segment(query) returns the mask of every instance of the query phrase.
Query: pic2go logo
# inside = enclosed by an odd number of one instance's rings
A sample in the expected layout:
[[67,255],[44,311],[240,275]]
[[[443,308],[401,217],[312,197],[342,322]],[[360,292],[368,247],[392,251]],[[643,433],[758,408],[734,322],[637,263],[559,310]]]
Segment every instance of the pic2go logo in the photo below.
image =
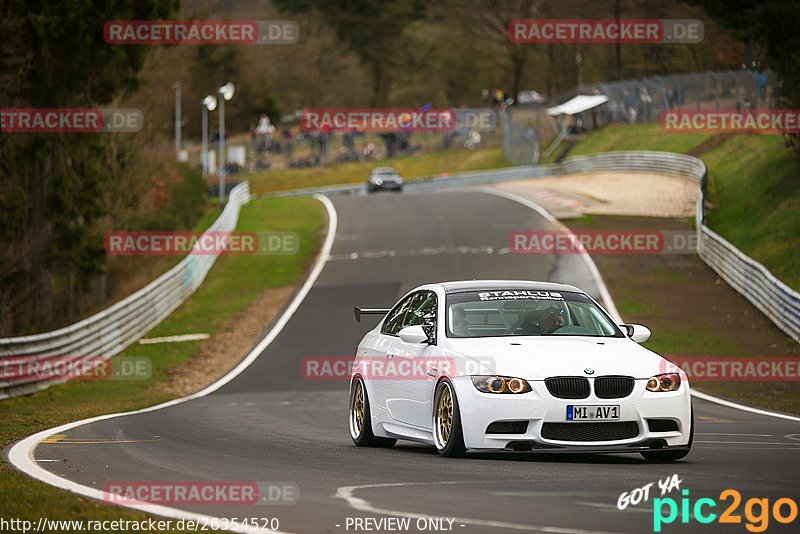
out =
[[[744,514],[747,521],[745,527],[750,532],[763,532],[768,528],[770,516],[780,523],[787,524],[792,522],[797,518],[798,512],[797,503],[790,498],[781,498],[774,501],[771,508],[769,498],[751,498],[744,504]],[[688,490],[682,490],[681,509],[681,523],[689,523],[692,517],[697,521],[705,524],[713,522],[718,516],[710,510],[718,505],[712,498],[700,498],[691,506]],[[653,505],[654,532],[661,532],[661,525],[673,523],[677,519],[678,513],[678,504],[673,498],[654,498]],[[743,500],[739,491],[728,489],[720,493],[719,501],[733,500],[719,517],[718,523],[724,523],[741,524],[743,518],[735,512]],[[668,509],[668,516],[663,515],[665,505]]]

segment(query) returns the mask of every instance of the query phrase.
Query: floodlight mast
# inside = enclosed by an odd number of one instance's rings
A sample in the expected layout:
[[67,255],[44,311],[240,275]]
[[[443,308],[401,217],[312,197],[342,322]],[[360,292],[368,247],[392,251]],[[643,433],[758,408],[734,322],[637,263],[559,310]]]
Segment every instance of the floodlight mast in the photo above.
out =
[[220,183],[219,197],[221,207],[224,203],[225,195],[225,130],[225,109],[224,102],[232,99],[236,88],[232,82],[229,82],[218,89],[220,110],[219,122],[220,126],[219,133],[219,149],[220,159],[218,167],[218,172]]

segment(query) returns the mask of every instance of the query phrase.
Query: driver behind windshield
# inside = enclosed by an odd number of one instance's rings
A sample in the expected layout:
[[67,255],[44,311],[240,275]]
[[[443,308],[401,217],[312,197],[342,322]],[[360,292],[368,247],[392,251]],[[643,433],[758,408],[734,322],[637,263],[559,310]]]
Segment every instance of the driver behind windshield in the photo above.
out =
[[546,309],[529,310],[526,314],[522,322],[519,327],[522,335],[544,335],[552,333],[564,325],[563,309],[559,309],[551,307]]
[[539,327],[542,334],[550,334],[554,332],[558,329],[564,326],[564,315],[563,317],[564,310],[552,307],[545,310],[539,320]]

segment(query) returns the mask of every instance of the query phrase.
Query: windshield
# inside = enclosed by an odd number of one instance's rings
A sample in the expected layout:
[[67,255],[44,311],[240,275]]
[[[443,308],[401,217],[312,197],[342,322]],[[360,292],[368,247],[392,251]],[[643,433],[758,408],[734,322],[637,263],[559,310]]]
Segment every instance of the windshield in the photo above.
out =
[[469,338],[511,336],[577,336],[600,337],[625,337],[612,320],[590,299],[582,293],[523,290],[488,290],[448,294],[447,299],[447,336]]

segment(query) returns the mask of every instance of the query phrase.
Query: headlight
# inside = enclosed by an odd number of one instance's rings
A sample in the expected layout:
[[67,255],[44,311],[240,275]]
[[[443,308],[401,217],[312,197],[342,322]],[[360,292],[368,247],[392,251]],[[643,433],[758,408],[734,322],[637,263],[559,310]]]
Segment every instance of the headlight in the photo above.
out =
[[486,393],[509,394],[525,393],[532,390],[531,386],[524,379],[511,377],[497,376],[470,376],[475,387],[480,391]]
[[383,180],[379,178],[376,178],[372,180],[375,185],[382,185],[383,181]]
[[646,387],[647,391],[660,392],[678,391],[681,382],[679,374],[673,373],[666,374],[663,374],[651,377],[648,381]]

